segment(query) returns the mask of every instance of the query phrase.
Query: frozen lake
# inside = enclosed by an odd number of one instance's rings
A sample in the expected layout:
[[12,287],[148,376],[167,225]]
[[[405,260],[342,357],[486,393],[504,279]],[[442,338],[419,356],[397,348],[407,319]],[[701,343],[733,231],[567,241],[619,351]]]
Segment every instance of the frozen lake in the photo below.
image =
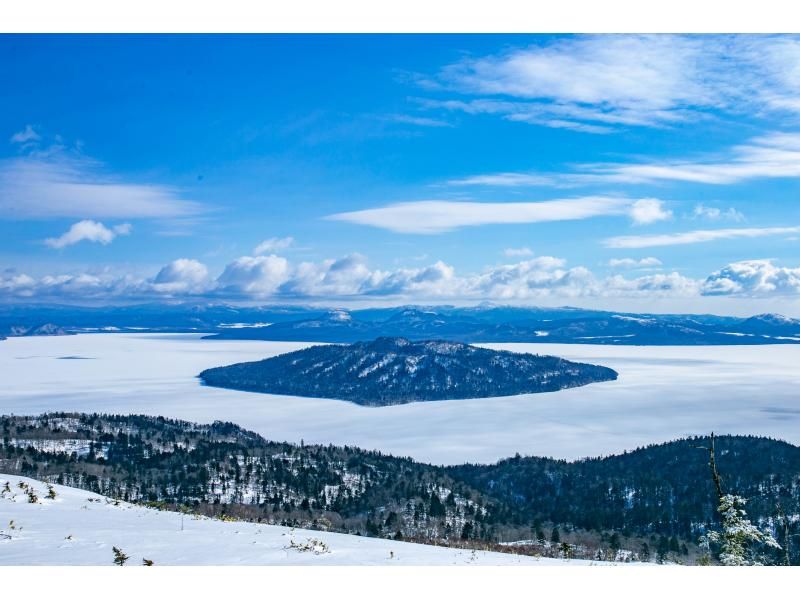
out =
[[637,347],[633,346],[490,344],[492,348],[545,353],[612,367],[620,373],[619,380],[554,393],[462,401],[419,403],[379,408],[360,407],[347,402],[249,393],[201,386],[195,376],[204,368],[263,358],[303,347],[310,343],[200,340],[199,335],[87,334],[77,336],[14,338],[0,342],[0,413],[32,414],[55,410],[152,414],[203,422],[219,419],[234,422],[274,440],[355,445],[435,463],[490,462],[516,453],[567,458],[609,454],[690,434],[721,433],[768,435],[800,444],[800,346]]

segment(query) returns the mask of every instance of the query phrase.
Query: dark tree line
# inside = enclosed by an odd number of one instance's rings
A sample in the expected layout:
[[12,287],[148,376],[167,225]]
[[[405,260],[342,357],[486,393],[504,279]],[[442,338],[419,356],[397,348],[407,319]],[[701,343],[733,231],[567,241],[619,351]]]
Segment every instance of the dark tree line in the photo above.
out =
[[[570,462],[545,458],[515,456],[492,465],[438,467],[348,446],[298,445],[268,441],[229,422],[200,425],[158,417],[95,415],[54,413],[36,417],[0,416],[0,470],[94,491],[112,498],[214,515],[385,537],[448,542],[471,541],[490,542],[521,538],[555,546],[579,532],[591,533],[612,551],[624,544],[660,560],[668,554],[681,555],[718,522],[718,494],[708,470],[708,455],[696,449],[709,439],[691,438],[643,448],[615,456]],[[746,498],[748,517],[781,540],[788,537],[790,561],[797,564],[798,515],[800,511],[800,448],[784,442],[748,436],[716,437],[716,458],[726,491]]]

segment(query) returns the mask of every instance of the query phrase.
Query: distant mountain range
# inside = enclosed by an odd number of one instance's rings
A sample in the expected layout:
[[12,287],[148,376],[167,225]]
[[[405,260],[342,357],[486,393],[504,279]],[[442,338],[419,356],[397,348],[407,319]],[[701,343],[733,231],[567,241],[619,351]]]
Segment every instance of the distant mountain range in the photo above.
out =
[[382,336],[398,336],[413,340],[441,339],[466,342],[576,343],[634,345],[718,345],[791,344],[800,342],[800,321],[775,314],[763,314],[745,318],[710,315],[646,314],[602,311],[568,307],[552,308],[500,306],[486,303],[472,307],[434,306],[409,306],[352,310],[299,306],[266,305],[253,307],[218,304],[150,304],[129,306],[87,307],[48,305],[13,305],[0,307],[0,336],[86,332],[204,332],[212,338],[349,343],[372,340]]
[[287,321],[320,317],[329,310],[294,306],[274,306],[240,307],[221,304],[165,304],[155,303],[124,306],[87,307],[62,305],[0,305],[0,335],[19,336],[16,331],[37,329],[47,325],[59,328],[68,333],[93,332],[210,332],[223,331],[228,327],[248,326],[255,327]]
[[401,336],[412,340],[437,339],[472,342],[572,343],[634,345],[750,345],[756,344],[800,343],[800,321],[773,314],[766,314],[745,318],[722,317],[711,315],[685,315],[637,314],[591,311],[569,308],[552,309],[499,307],[457,308],[412,308],[355,311],[333,310],[321,316],[295,321],[284,321],[262,329],[241,328],[221,331],[211,338],[327,342],[353,342],[372,339],[382,335]]
[[208,385],[266,393],[340,399],[354,402],[361,405],[378,406],[424,401],[481,398],[555,391],[601,381],[615,380],[618,374],[610,368],[568,361],[561,358],[491,350],[451,341],[412,341],[402,338],[381,337],[373,341],[344,345],[320,345],[255,362],[242,363],[205,370],[198,376]]

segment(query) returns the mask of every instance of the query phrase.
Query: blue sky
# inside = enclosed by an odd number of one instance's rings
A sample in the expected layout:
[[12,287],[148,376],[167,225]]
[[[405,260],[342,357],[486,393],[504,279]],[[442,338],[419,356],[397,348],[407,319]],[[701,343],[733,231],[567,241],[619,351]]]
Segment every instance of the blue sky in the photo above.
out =
[[494,302],[545,305],[578,305],[646,311],[782,312],[800,316],[800,38],[779,36],[562,36],[541,35],[321,36],[0,36],[0,300],[8,302],[115,302],[175,300],[357,304]]

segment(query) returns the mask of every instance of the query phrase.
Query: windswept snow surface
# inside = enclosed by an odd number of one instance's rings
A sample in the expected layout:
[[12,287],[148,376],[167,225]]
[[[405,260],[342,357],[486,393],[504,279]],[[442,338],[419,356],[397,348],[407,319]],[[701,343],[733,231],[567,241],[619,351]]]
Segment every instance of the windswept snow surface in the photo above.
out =
[[[126,566],[141,566],[145,558],[157,565],[566,565],[587,565],[610,564],[589,561],[537,558],[490,552],[443,548],[403,542],[243,522],[227,522],[188,515],[182,518],[180,513],[161,511],[114,501],[86,491],[55,485],[56,499],[47,499],[47,485],[27,478],[0,474],[0,491],[7,480],[13,492],[0,495],[0,565],[113,565],[113,547],[118,547],[127,557]],[[32,487],[40,502],[30,504],[26,493],[16,485],[21,481]],[[303,551],[291,547],[292,542],[297,545],[317,545],[318,551]]]
[[518,453],[571,459],[614,453],[691,434],[722,433],[768,435],[800,445],[800,345],[733,346],[634,346],[527,344],[489,344],[490,348],[558,355],[566,359],[608,366],[620,373],[618,380],[550,393],[486,399],[417,403],[388,407],[363,407],[344,401],[267,395],[202,386],[195,376],[208,367],[257,360],[311,345],[306,343],[206,340],[195,334],[166,335],[127,333],[13,338],[0,342],[0,413],[34,414],[57,410],[161,415],[205,423],[220,419],[235,422],[272,440],[359,446],[434,463],[492,462]]

